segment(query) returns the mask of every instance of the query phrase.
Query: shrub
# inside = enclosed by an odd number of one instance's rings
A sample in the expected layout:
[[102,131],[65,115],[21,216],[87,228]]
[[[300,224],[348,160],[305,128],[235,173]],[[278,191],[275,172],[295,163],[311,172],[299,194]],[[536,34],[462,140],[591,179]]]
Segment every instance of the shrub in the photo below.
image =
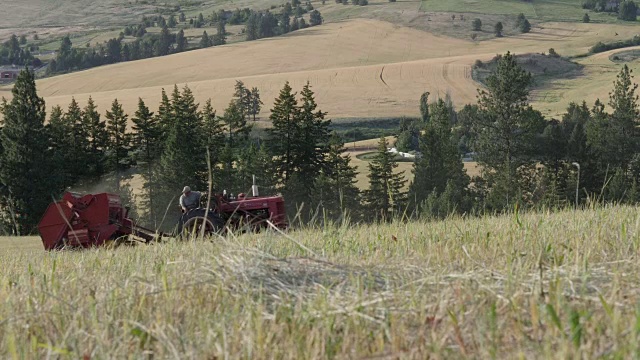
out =
[[590,18],[588,14],[589,13],[585,13],[582,20],[584,24],[585,23],[589,23],[590,22]]
[[516,23],[516,28],[518,28],[521,33],[526,33],[530,32],[531,26],[529,22],[523,13],[519,13]]
[[502,22],[499,22],[495,24],[494,28],[495,36],[498,37],[502,37],[503,26]]
[[482,21],[478,18],[477,18],[472,21],[472,26],[474,31],[481,31],[482,27]]

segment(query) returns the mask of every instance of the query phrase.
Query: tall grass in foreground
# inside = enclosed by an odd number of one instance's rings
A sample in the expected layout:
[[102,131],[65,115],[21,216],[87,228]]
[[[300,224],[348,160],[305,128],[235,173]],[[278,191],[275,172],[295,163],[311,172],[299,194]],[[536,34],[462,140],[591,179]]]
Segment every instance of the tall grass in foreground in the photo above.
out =
[[627,358],[640,356],[640,268],[637,257],[640,246],[640,212],[634,207],[608,207],[586,211],[448,220],[431,223],[416,222],[292,231],[289,238],[272,232],[200,241],[72,252],[0,252],[0,358],[192,358],[196,359],[249,358],[301,359],[306,358],[379,358],[524,357],[545,358],[602,357]]

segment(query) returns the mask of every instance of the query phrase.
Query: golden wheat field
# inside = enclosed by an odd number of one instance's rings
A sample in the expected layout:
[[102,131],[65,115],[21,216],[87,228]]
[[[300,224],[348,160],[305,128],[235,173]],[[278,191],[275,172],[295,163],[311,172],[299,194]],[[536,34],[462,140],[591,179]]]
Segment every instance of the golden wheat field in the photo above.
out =
[[[375,20],[359,19],[328,24],[295,32],[281,37],[234,44],[162,57],[106,66],[38,81],[38,89],[49,107],[57,104],[66,107],[73,96],[83,104],[91,95],[104,112],[116,97],[131,115],[140,96],[152,107],[157,107],[162,87],[171,92],[174,85],[189,85],[200,103],[211,97],[215,109],[222,111],[230,100],[235,80],[243,80],[247,86],[260,88],[265,105],[262,116],[266,114],[285,81],[289,81],[295,89],[300,89],[308,80],[312,85],[322,109],[335,118],[417,115],[417,100],[422,92],[429,91],[433,97],[443,97],[448,92],[456,105],[475,102],[478,85],[471,77],[471,66],[476,59],[487,60],[508,50],[516,53],[545,52],[552,47],[563,56],[584,54],[595,42],[632,37],[638,30],[632,26],[604,24],[543,23],[533,28],[532,33],[479,42],[450,38]],[[569,101],[606,96],[615,77],[616,65],[601,57],[595,60],[588,57],[578,61],[586,65],[584,76],[551,84],[549,93],[545,88],[534,93],[535,105],[545,113],[557,114],[562,111]],[[1,96],[10,96],[10,88],[0,88]]]

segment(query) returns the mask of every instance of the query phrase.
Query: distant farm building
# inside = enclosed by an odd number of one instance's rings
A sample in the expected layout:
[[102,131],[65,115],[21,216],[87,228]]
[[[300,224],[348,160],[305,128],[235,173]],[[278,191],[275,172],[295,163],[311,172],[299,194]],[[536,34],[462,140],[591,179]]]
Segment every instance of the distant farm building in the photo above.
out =
[[15,80],[23,69],[23,67],[13,66],[2,66],[4,67],[0,67],[0,82],[11,82]]

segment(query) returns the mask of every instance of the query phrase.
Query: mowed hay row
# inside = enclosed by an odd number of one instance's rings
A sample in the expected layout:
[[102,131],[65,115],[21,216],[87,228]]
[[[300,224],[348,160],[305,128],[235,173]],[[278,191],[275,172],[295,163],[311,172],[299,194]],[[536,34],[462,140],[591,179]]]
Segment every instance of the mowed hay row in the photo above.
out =
[[370,357],[423,359],[429,356],[453,358],[463,357],[540,358],[608,357],[629,358],[639,350],[635,329],[637,318],[640,231],[637,207],[609,207],[586,211],[511,215],[441,221],[361,225],[292,231],[285,237],[270,232],[229,238],[72,252],[0,251],[0,298],[0,358],[63,356],[93,358],[111,357],[204,358],[357,358]]

